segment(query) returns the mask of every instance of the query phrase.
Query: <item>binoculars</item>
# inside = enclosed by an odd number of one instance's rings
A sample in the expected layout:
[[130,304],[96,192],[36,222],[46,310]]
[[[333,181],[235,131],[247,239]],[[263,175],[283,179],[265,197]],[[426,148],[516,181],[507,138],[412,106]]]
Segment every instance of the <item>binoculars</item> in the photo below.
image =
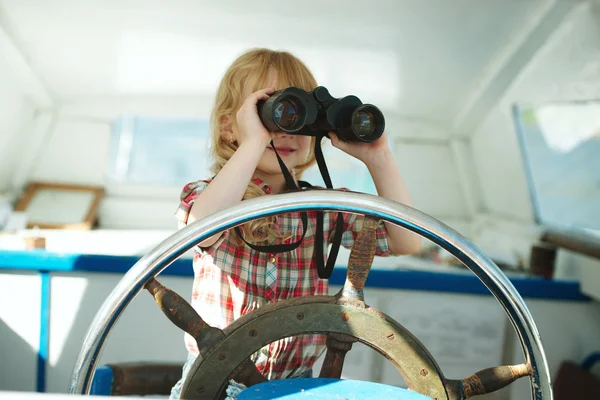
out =
[[358,97],[352,95],[340,98],[333,98],[325,87],[319,86],[309,92],[299,88],[291,87],[276,91],[266,100],[262,100],[257,103],[258,114],[264,126],[271,132],[285,132],[291,134],[314,136],[326,136],[327,132],[334,132],[342,140],[348,142],[373,142],[379,139],[384,132],[385,122],[382,112],[372,104],[363,104]]

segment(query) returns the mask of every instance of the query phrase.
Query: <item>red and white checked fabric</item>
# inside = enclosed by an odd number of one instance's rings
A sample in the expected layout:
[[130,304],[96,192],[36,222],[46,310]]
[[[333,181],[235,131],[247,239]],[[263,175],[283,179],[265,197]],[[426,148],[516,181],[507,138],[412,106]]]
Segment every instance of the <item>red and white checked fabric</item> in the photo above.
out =
[[[222,329],[244,314],[250,313],[265,304],[296,297],[328,294],[328,281],[319,278],[313,257],[316,229],[316,212],[309,212],[306,234],[300,246],[291,252],[272,254],[255,251],[245,245],[237,245],[230,236],[234,231],[227,231],[209,248],[196,247],[193,262],[194,277],[191,304],[198,313],[209,325]],[[276,341],[257,351],[252,358],[261,373],[269,379],[283,379],[296,377],[308,371],[325,349],[325,336],[312,334]],[[180,227],[185,226],[193,202],[209,184],[211,180],[200,180],[188,184],[182,189],[180,205],[175,214]],[[291,243],[300,240],[303,230],[299,212],[276,216],[275,226],[279,231],[294,234],[282,243]],[[344,217],[344,232],[341,245],[350,249],[362,226],[363,216],[346,213]],[[325,254],[330,243],[336,220],[336,212],[325,212],[324,223]],[[382,222],[377,230],[377,256],[390,256],[385,227]],[[186,333],[185,341],[188,351],[197,356],[198,349],[194,339]],[[262,188],[266,195],[271,194],[271,188],[259,178],[253,178],[254,182]]]

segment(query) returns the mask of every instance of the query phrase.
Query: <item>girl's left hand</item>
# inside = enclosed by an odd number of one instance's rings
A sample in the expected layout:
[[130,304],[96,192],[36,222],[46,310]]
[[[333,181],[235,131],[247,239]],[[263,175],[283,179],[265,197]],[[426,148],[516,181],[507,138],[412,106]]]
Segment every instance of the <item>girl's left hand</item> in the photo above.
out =
[[328,134],[333,145],[335,147],[368,165],[372,161],[376,161],[383,153],[389,151],[386,131],[382,135],[377,141],[369,143],[363,142],[345,142],[339,139],[339,138],[334,132],[329,132]]

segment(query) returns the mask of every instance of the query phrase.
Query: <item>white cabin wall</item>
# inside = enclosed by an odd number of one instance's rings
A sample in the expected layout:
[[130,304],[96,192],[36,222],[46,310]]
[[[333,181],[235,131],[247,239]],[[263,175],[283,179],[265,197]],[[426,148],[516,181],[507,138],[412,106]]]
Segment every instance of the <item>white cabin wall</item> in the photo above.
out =
[[470,143],[475,165],[475,171],[484,209],[476,217],[473,228],[476,240],[485,243],[498,243],[519,253],[526,258],[530,243],[536,236],[533,211],[512,112],[512,104],[539,104],[549,101],[557,101],[600,98],[600,16],[598,3],[585,2],[574,8],[521,72],[485,119],[472,134]]
[[11,177],[14,167],[18,160],[17,157],[20,153],[18,150],[19,135],[25,133],[25,127],[33,120],[35,109],[30,99],[26,96],[25,92],[19,84],[14,78],[12,72],[4,59],[0,59],[0,106],[0,193],[8,190],[11,185]]
[[471,236],[471,212],[468,205],[467,197],[462,185],[458,159],[451,146],[451,142],[447,137],[428,140],[413,140],[400,137],[395,139],[397,159],[398,164],[412,198],[415,208],[438,219],[467,237]]
[[15,34],[14,26],[7,20],[0,8],[0,174],[0,192],[12,199],[19,185],[15,180],[22,159],[27,158],[32,146],[32,135],[43,129],[37,119],[37,111],[39,107],[52,107],[54,103],[53,97],[22,51],[22,44]]

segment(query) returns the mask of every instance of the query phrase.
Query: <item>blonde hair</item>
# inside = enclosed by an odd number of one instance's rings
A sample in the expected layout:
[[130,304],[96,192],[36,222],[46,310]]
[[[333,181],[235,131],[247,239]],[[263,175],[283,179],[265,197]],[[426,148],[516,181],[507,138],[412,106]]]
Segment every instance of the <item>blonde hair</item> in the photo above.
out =
[[[219,85],[211,118],[212,142],[212,154],[215,160],[211,170],[216,175],[232,156],[239,146],[236,142],[232,142],[223,134],[224,122],[235,123],[235,116],[245,100],[245,94],[249,88],[251,93],[266,87],[268,78],[271,73],[276,73],[278,87],[283,88],[293,86],[309,91],[317,86],[316,80],[305,64],[289,52],[259,48],[250,50],[244,53],[233,62],[225,73]],[[273,241],[291,235],[275,231],[273,227],[274,217],[249,222],[242,227],[244,238],[250,242]],[[296,167],[292,172],[295,178],[299,179],[304,171],[315,163],[314,146],[314,138],[312,138],[309,155],[305,163]],[[265,194],[261,187],[250,181],[248,186],[243,196],[243,200],[257,197]]]

